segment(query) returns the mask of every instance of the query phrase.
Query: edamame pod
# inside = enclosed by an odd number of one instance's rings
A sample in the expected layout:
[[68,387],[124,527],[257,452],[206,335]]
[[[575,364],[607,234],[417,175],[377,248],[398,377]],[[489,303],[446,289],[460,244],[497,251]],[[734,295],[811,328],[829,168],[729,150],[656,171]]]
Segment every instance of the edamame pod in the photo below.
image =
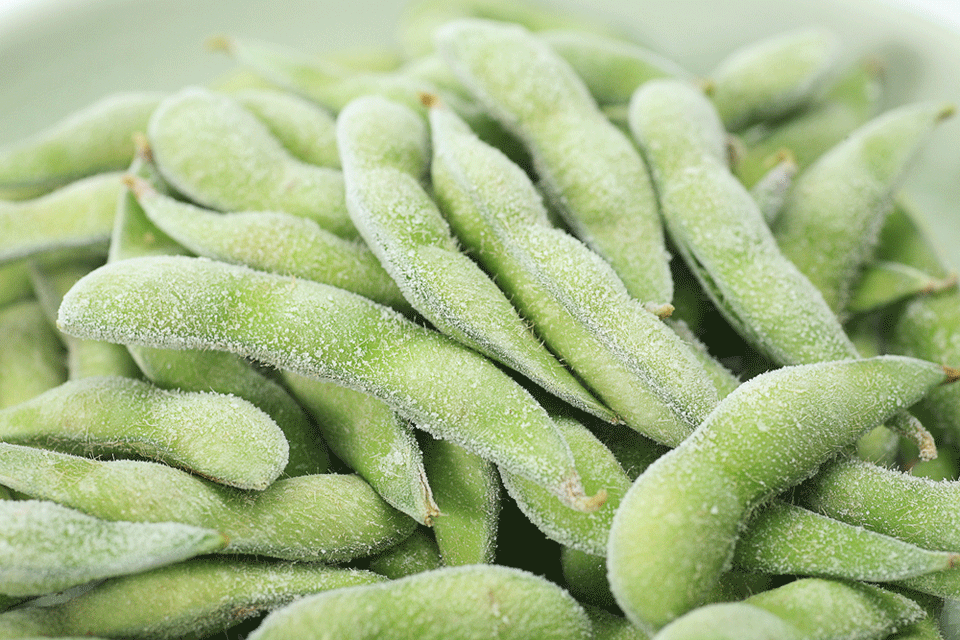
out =
[[211,557],[194,559],[143,573],[109,580],[78,596],[56,605],[44,607],[26,607],[0,614],[0,632],[6,638],[22,638],[37,635],[51,637],[101,635],[107,637],[134,637],[155,640],[169,640],[213,634],[259,613],[280,607],[309,594],[380,582],[384,578],[367,571],[335,568],[309,563],[271,562],[238,558]]
[[905,264],[880,260],[876,260],[867,264],[861,272],[845,306],[847,312],[851,314],[868,313],[920,295],[944,292],[957,286],[957,278],[956,274],[943,278],[937,278],[925,272]]
[[547,580],[523,571],[495,565],[476,565],[429,571],[379,585],[341,589],[301,599],[267,616],[259,628],[250,636],[250,640],[265,640],[296,637],[305,640],[328,637],[348,639],[375,638],[382,640],[416,638],[426,640],[455,637],[462,639],[496,637],[501,639],[558,638],[587,640],[590,636],[590,623],[584,611],[569,594]]
[[297,399],[315,419],[318,428],[334,454],[368,482],[389,504],[422,524],[430,525],[439,512],[424,467],[421,451],[413,433],[413,427],[382,401],[372,396],[333,383],[283,371],[283,381]]
[[805,29],[781,34],[749,44],[732,53],[719,64],[711,74],[709,89],[712,100],[726,129],[736,131],[756,122],[784,117],[819,98],[832,76],[839,52],[839,37],[823,29]]
[[40,132],[0,150],[0,193],[5,197],[34,197],[57,187],[97,173],[122,170],[128,166],[134,155],[133,135],[143,131],[150,116],[162,98],[163,94],[128,92],[108,96],[70,115]]
[[17,202],[0,202],[0,263],[56,250],[82,248],[91,250],[104,249],[111,235],[117,202],[121,192],[120,175],[116,173],[107,173],[83,179],[65,186],[41,197]]
[[0,441],[42,447],[72,453],[97,456],[132,456],[157,460],[179,467],[220,483],[244,489],[264,490],[278,477],[288,462],[288,444],[282,432],[268,415],[241,398],[217,394],[165,391],[145,382],[123,377],[92,377],[67,382],[28,401],[0,410]]
[[29,275],[29,260],[22,259],[0,264],[0,307],[34,296]]
[[852,289],[877,240],[884,219],[891,207],[891,197],[913,159],[935,125],[954,111],[954,106],[941,103],[923,102],[900,107],[871,120],[826,153],[798,177],[774,226],[775,237],[783,254],[797,266],[820,291],[835,313],[844,314]]
[[236,353],[305,375],[331,380],[378,397],[419,427],[455,442],[544,485],[572,507],[592,511],[602,505],[604,496],[585,496],[569,448],[546,413],[529,394],[493,364],[475,352],[407,320],[390,309],[340,289],[202,259],[152,257],[112,263],[86,276],[66,295],[60,309],[59,324],[65,331],[89,337],[168,348],[212,348]]
[[436,32],[437,47],[459,78],[496,119],[527,146],[548,197],[575,234],[611,264],[632,296],[645,303],[665,304],[672,299],[672,284],[654,190],[643,161],[627,137],[605,118],[579,77],[557,53],[522,27],[479,20],[456,20],[445,25]]
[[357,236],[345,208],[342,175],[338,170],[303,163],[292,157],[262,123],[230,97],[197,88],[188,88],[170,96],[160,104],[150,119],[147,131],[153,156],[164,178],[173,187],[199,204],[221,210],[278,210],[308,218],[335,234],[349,238]]
[[0,408],[17,405],[61,384],[67,380],[67,373],[64,349],[56,331],[46,320],[40,304],[34,299],[28,299],[0,307],[0,335],[5,336],[0,348]]
[[0,502],[0,591],[6,595],[19,596],[33,596],[51,593],[103,578],[137,573],[222,549],[228,542],[227,537],[216,531],[175,523],[143,523],[103,521],[51,502],[26,500]]
[[106,462],[18,445],[0,443],[0,483],[36,499],[50,500],[102,519],[141,522],[175,522],[219,530],[230,538],[225,553],[255,554],[294,560],[341,561],[369,555],[401,541],[412,532],[415,522],[386,504],[362,479],[353,475],[326,474],[280,479],[262,492],[249,492],[219,485],[165,465],[149,462],[119,460]]
[[131,177],[125,179],[149,219],[168,235],[197,255],[275,273],[310,279],[354,292],[406,312],[409,307],[396,285],[367,246],[358,240],[347,240],[327,231],[312,220],[283,212],[240,212],[224,214],[174,199],[155,190],[145,181]]
[[624,498],[613,520],[607,551],[608,576],[618,604],[633,622],[651,632],[698,605],[729,565],[744,517],[765,500],[808,477],[828,458],[904,407],[912,405],[932,388],[957,377],[939,365],[910,358],[884,356],[869,359],[837,361],[783,368],[757,376],[726,397],[687,440],[643,471]]
[[550,226],[541,199],[526,174],[501,153],[482,142],[449,110],[437,105],[430,112],[434,152],[431,170],[436,197],[460,240],[497,279],[552,350],[565,360],[589,387],[630,426],[659,441],[676,446],[716,404],[717,391],[700,358],[675,332],[628,294],[621,280],[602,258],[568,234]]
[[547,390],[579,408],[612,421],[612,413],[590,395],[536,337],[502,291],[474,262],[461,253],[448,225],[422,184],[426,181],[429,156],[429,133],[420,116],[402,106],[378,97],[364,97],[351,102],[338,116],[337,134],[344,170],[348,209],[357,229],[410,303],[442,333],[519,372]]
[[419,527],[412,535],[402,542],[372,559],[369,566],[370,570],[386,577],[391,580],[395,580],[415,574],[440,568],[444,565],[437,543],[427,530]]

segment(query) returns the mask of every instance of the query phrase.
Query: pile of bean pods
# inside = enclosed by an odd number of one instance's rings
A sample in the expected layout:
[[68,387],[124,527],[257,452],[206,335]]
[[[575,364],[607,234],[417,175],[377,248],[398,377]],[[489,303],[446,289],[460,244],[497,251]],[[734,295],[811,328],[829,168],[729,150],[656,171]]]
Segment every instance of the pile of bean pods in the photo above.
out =
[[885,106],[882,58],[850,61],[834,34],[810,27],[744,45],[699,78],[608,25],[534,5],[492,0],[419,0],[403,16],[398,49],[315,54],[225,35],[209,43],[237,60],[235,74],[172,93],[117,93],[0,151],[0,593],[0,638],[375,638],[936,639],[960,592],[960,487],[956,479],[960,430],[960,367],[960,290],[899,187],[924,143],[955,107],[937,102]]

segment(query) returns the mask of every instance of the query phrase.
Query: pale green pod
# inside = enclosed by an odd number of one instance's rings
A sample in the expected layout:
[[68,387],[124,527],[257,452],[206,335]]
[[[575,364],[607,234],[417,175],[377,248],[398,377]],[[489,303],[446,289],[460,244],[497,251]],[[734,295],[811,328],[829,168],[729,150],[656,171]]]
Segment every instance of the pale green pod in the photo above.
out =
[[84,455],[146,458],[161,461],[223,484],[240,488],[263,490],[278,478],[288,461],[288,444],[282,432],[270,417],[252,404],[238,397],[216,394],[164,390],[142,381],[116,376],[84,378],[67,382],[23,403],[0,410],[0,441],[35,446]]
[[775,501],[758,510],[746,524],[737,543],[733,559],[734,566],[746,571],[782,575],[822,576],[873,582],[888,582],[946,570],[960,564],[960,554],[943,551],[932,551],[859,527],[852,526],[784,502]]
[[704,606],[678,619],[653,636],[653,640],[845,640],[852,638],[864,640],[882,640],[909,624],[919,621],[926,615],[921,607],[905,596],[875,586],[859,583],[808,578],[794,581],[778,588],[762,592],[737,603]]
[[772,225],[777,219],[787,200],[795,177],[799,169],[798,165],[790,154],[786,154],[750,188],[750,194],[756,203],[768,225]]
[[114,94],[96,102],[29,137],[0,149],[0,193],[4,197],[32,197],[93,174],[121,170],[129,165],[134,155],[133,137],[135,133],[144,131],[149,118],[163,96],[157,93],[130,93]]
[[931,389],[951,379],[942,367],[926,361],[890,356],[830,362],[782,368],[753,378],[726,397],[685,442],[653,463],[635,482],[624,498],[613,520],[607,551],[608,576],[618,604],[635,624],[651,632],[702,603],[710,589],[730,566],[740,529],[747,515],[766,500],[812,475],[823,462],[904,407],[912,405]]
[[866,264],[858,276],[856,284],[851,290],[845,309],[850,314],[870,313],[919,295],[942,292],[957,286],[957,278],[956,274],[943,278],[939,278],[906,264],[881,260],[876,260]]
[[33,296],[33,291],[29,273],[29,260],[23,259],[0,264],[0,308],[10,303],[19,301]]
[[174,523],[143,523],[103,521],[50,502],[27,500],[0,502],[0,590],[7,596],[33,596],[51,593],[103,578],[138,573],[222,549],[228,542],[227,537],[217,531]]
[[665,77],[692,79],[690,73],[676,63],[645,47],[625,40],[577,29],[556,29],[537,34],[571,66],[587,87],[598,104],[602,106],[627,104],[636,88],[648,80]]
[[545,192],[573,232],[611,264],[632,296],[646,303],[667,304],[672,297],[672,286],[655,193],[644,163],[627,136],[609,122],[572,68],[545,43],[521,27],[478,20],[458,20],[441,27],[436,34],[438,49],[460,79],[505,128],[526,145]]
[[590,637],[590,623],[584,611],[569,594],[547,580],[523,571],[495,565],[475,565],[464,567],[444,568],[377,585],[342,589],[304,598],[267,616],[259,628],[249,636],[250,640],[331,638],[354,639],[368,638],[381,640],[417,638],[424,640],[455,638],[468,639],[496,637],[500,639],[559,638],[570,640],[585,640]]
[[168,348],[212,348],[237,353],[304,375],[331,380],[378,397],[422,429],[454,441],[484,457],[543,483],[574,508],[597,509],[604,498],[585,496],[569,448],[546,413],[526,391],[484,357],[365,298],[327,285],[287,278],[199,258],[155,257],[128,260],[103,266],[78,282],[64,298],[58,322],[64,330],[85,337]]
[[[423,446],[425,468],[433,489],[439,511],[433,522],[433,529],[443,564],[449,566],[476,564],[491,564],[495,561],[501,502],[501,487],[493,464],[449,441],[423,438]],[[554,499],[560,508],[567,509]]]
[[402,542],[372,559],[369,565],[370,570],[386,577],[391,580],[396,580],[411,575],[440,568],[444,563],[440,556],[440,552],[436,541],[424,528],[418,528],[412,535]]
[[893,635],[889,636],[889,640],[944,640],[944,636],[941,633],[941,626],[933,615],[928,615],[918,621],[905,626]]
[[292,156],[258,119],[230,97],[198,88],[187,88],[165,99],[151,117],[147,131],[153,156],[165,180],[178,191],[203,206],[224,210],[277,210],[312,219],[324,229],[350,239],[356,235],[345,208],[342,175],[339,170],[303,163]]
[[297,160],[323,167],[340,168],[340,162],[335,140],[335,119],[329,112],[306,100],[289,92],[265,89],[251,89],[231,94],[234,98],[266,125],[270,131]]
[[[565,588],[575,597],[582,602],[609,609],[617,605],[610,590],[606,575],[606,562],[605,557],[591,554],[564,545],[561,549],[561,567],[563,575]],[[631,627],[635,626],[630,622]]]
[[584,605],[584,609],[590,618],[593,630],[593,639],[598,640],[650,640],[650,636],[646,634],[636,627],[625,618],[612,614],[607,610],[596,606]]
[[120,176],[116,173],[106,173],[79,180],[40,197],[17,202],[0,202],[0,262],[35,256],[50,251],[68,249],[104,250],[112,232],[116,204],[121,192]]
[[724,131],[714,108],[700,91],[677,80],[654,80],[642,86],[631,101],[630,126],[651,167],[658,190],[664,221],[677,250],[722,314],[747,341],[781,365],[857,357],[856,351],[832,310],[815,287],[781,252],[755,201],[724,164]]
[[[78,379],[95,376],[120,376],[135,378],[140,376],[140,371],[125,347],[107,342],[83,340],[61,333],[67,352],[67,366],[69,379]],[[100,264],[73,260],[44,262],[36,259],[30,266],[31,281],[36,295],[50,324],[55,327],[56,317],[63,295],[81,277]]]
[[72,599],[47,607],[25,607],[0,615],[0,633],[6,638],[20,638],[37,635],[49,637],[101,635],[105,637],[165,640],[200,637],[221,632],[247,618],[285,605],[301,597],[327,590],[336,590],[381,582],[384,578],[367,571],[335,568],[311,563],[272,562],[237,558],[212,557],[194,559],[139,574],[111,579]]
[[272,418],[283,433],[289,448],[288,462],[283,471],[284,477],[323,473],[329,469],[329,453],[317,430],[299,405],[281,385],[253,367],[250,362],[237,355],[220,351],[156,349],[131,344],[128,348],[146,377],[160,388],[231,395],[251,403]]
[[759,125],[742,133],[746,148],[737,155],[734,165],[735,174],[748,186],[753,186],[760,177],[770,169],[771,162],[785,150],[789,151],[801,170],[809,166],[826,151],[840,142],[851,132],[866,122],[878,111],[882,93],[879,80],[881,72],[880,65],[873,60],[864,60],[845,71],[821,101],[780,122]]
[[0,443],[0,483],[36,499],[50,500],[102,519],[141,522],[176,522],[218,530],[230,538],[225,553],[253,554],[295,560],[342,561],[369,555],[396,544],[412,532],[415,522],[386,504],[362,479],[353,475],[314,475],[280,479],[262,492],[244,491],[220,485],[167,466],[150,462],[119,460],[106,462],[12,444]]
[[892,194],[898,188],[912,161],[937,124],[954,111],[954,107],[943,103],[923,102],[899,107],[871,120],[826,153],[798,177],[776,222],[774,233],[782,253],[803,272],[821,292],[829,305],[838,315],[845,312],[853,286],[876,244],[884,218],[890,212]]
[[894,200],[893,210],[887,215],[880,233],[875,258],[907,265],[940,278],[945,278],[950,275],[945,259],[932,241],[932,235],[926,224],[921,221],[921,213],[916,205],[907,199],[899,195]]
[[580,513],[563,507],[548,493],[536,485],[503,470],[500,474],[507,492],[516,502],[522,512],[548,537],[568,547],[599,556],[605,556],[611,523],[622,498],[629,488],[631,481],[623,471],[613,454],[582,424],[573,418],[555,417],[555,421],[572,449],[586,492],[594,493],[605,490],[608,499],[601,509],[592,513]]
[[612,421],[614,416],[587,391],[543,345],[505,295],[482,269],[461,252],[449,226],[425,188],[430,154],[429,132],[421,117],[402,105],[374,96],[356,99],[341,112],[336,125],[344,172],[348,210],[357,229],[410,304],[443,333],[522,374],[545,389],[581,409]]
[[0,408],[17,405],[61,384],[67,380],[65,353],[59,336],[46,320],[41,305],[34,299],[27,299],[0,307],[0,335],[4,336],[0,349]]
[[128,177],[127,182],[147,216],[161,230],[196,255],[275,273],[314,280],[354,292],[386,305],[407,311],[409,307],[396,285],[367,246],[361,240],[347,240],[327,231],[312,220],[284,212],[259,211],[220,213],[169,197],[155,190],[146,181]]
[[541,199],[525,172],[496,150],[480,142],[451,111],[438,107],[431,110],[434,154],[431,168],[435,195],[456,234],[481,264],[492,274],[544,340],[625,423],[659,441],[675,446],[684,439],[717,402],[717,391],[697,352],[637,300],[632,298],[609,264],[573,237],[550,225]]
[[733,52],[720,62],[710,75],[709,92],[726,129],[736,131],[756,122],[781,118],[819,99],[834,74],[839,52],[839,38],[831,32],[821,29],[803,29],[777,35],[748,44]]
[[413,433],[413,427],[378,398],[329,382],[310,378],[287,371],[282,371],[283,381],[295,397],[315,419],[317,428],[334,454],[369,483],[385,501],[422,524],[430,524],[438,513],[424,467],[422,454]]

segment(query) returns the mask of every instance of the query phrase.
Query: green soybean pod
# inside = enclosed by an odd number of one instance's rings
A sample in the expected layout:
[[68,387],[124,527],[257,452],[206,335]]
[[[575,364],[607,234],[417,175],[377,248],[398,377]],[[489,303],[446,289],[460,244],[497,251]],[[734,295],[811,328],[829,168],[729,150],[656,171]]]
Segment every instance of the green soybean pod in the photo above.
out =
[[138,574],[111,579],[76,597],[52,606],[23,607],[0,615],[0,631],[6,638],[19,638],[38,635],[50,637],[100,635],[107,637],[134,637],[155,640],[170,640],[214,634],[257,614],[284,606],[297,598],[324,591],[379,583],[383,578],[368,571],[335,568],[313,563],[272,562],[239,558],[211,557],[194,559]]
[[856,284],[851,290],[845,308],[846,312],[853,315],[872,312],[923,294],[934,294],[957,287],[957,275],[953,274],[945,278],[939,278],[906,264],[882,260],[875,260],[866,264],[859,274]]
[[753,42],[733,52],[720,62],[710,75],[709,88],[712,100],[726,129],[736,131],[756,122],[781,118],[809,104],[819,98],[834,74],[839,52],[839,38],[831,32],[821,29],[803,29],[779,34],[763,40]]
[[197,255],[266,271],[310,279],[358,293],[383,304],[408,312],[409,306],[396,285],[367,246],[360,239],[347,240],[325,230],[312,220],[283,212],[259,211],[220,213],[172,198],[152,188],[146,181],[129,176],[124,180],[131,189],[148,218],[166,234]]
[[344,170],[348,209],[358,231],[411,304],[441,332],[526,376],[548,391],[583,410],[612,421],[613,414],[584,389],[568,370],[546,349],[498,286],[482,269],[461,252],[448,224],[425,188],[430,155],[429,131],[420,116],[399,104],[373,95],[352,101],[338,116],[337,134]]
[[625,423],[659,441],[676,446],[716,404],[717,394],[714,381],[705,369],[700,355],[638,300],[632,298],[609,264],[579,241],[549,224],[542,200],[524,171],[500,152],[479,140],[450,110],[437,105],[430,112],[434,153],[431,167],[435,196],[459,239],[500,284],[546,342]]
[[804,273],[821,292],[829,305],[838,314],[844,313],[853,287],[877,240],[883,220],[890,209],[892,194],[899,185],[911,162],[937,123],[954,111],[954,106],[936,102],[922,102],[899,107],[871,120],[826,153],[798,177],[774,227],[774,234],[781,251]]
[[548,537],[568,547],[598,556],[605,556],[612,519],[622,497],[630,487],[631,481],[623,471],[613,454],[583,425],[573,418],[557,417],[555,421],[569,443],[586,490],[590,492],[605,491],[608,497],[602,509],[592,513],[580,513],[563,507],[548,493],[538,486],[503,470],[500,474],[507,492],[516,502],[522,512]]
[[250,89],[231,94],[235,99],[258,118],[296,159],[322,167],[341,168],[335,138],[335,118],[324,109],[290,92],[266,89]]
[[695,610],[678,619],[653,636],[653,640],[756,640],[774,638],[781,640],[839,640],[850,638],[869,640],[882,640],[906,626],[922,619],[926,615],[921,607],[905,596],[875,586],[859,583],[808,578],[793,581],[783,586],[757,594],[737,603],[709,605]]
[[178,522],[222,531],[230,539],[224,553],[254,554],[294,560],[342,561],[369,555],[400,542],[414,530],[415,522],[386,504],[362,479],[353,475],[324,474],[280,479],[260,493],[226,487],[162,464],[129,460],[101,461],[18,445],[0,443],[0,483],[36,499],[50,500],[102,519],[141,522]]
[[789,152],[784,152],[773,167],[762,176],[750,189],[750,193],[760,209],[764,218],[770,226],[775,222],[786,202],[799,167]]
[[882,423],[898,410],[911,405],[936,386],[953,378],[941,365],[903,357],[882,356],[876,358],[827,362],[783,368],[754,377],[725,398],[685,442],[653,463],[633,484],[614,517],[607,549],[608,576],[618,604],[633,622],[652,632],[700,604],[722,573],[729,568],[742,523],[750,512],[769,498],[811,476],[822,463],[874,426]]
[[47,322],[39,302],[34,299],[27,299],[0,307],[0,334],[5,337],[0,349],[0,408],[17,405],[67,381],[66,361],[63,345],[55,329]]
[[929,230],[921,220],[918,205],[899,194],[894,200],[893,208],[886,218],[880,232],[875,258],[907,265],[940,278],[948,277],[950,272],[943,257],[933,242]]
[[411,575],[440,568],[444,564],[436,541],[425,528],[420,527],[405,540],[370,560],[369,569],[392,580],[396,580]]
[[29,271],[30,259],[21,259],[0,264],[0,308],[10,303],[19,301],[34,296]]
[[79,180],[37,198],[16,202],[0,202],[0,262],[35,256],[42,253],[65,249],[88,249],[94,252],[105,249],[110,238],[117,203],[121,187],[119,173],[106,173]]
[[147,130],[153,156],[165,180],[178,191],[203,206],[224,210],[279,210],[311,219],[324,228],[343,237],[352,238],[356,236],[345,207],[342,174],[337,170],[303,163],[292,156],[257,118],[228,96],[197,88],[187,88],[166,98],[152,115]]
[[599,105],[626,105],[636,88],[650,79],[665,77],[690,78],[690,74],[676,63],[642,46],[618,38],[585,31],[581,29],[559,29],[541,32],[537,34],[572,67],[585,84]]
[[162,94],[128,92],[108,96],[70,115],[40,132],[0,149],[0,193],[5,197],[34,197],[57,187],[97,173],[122,170],[128,166],[134,155],[133,137],[135,133],[143,131],[150,116],[162,98]]
[[0,441],[42,447],[81,455],[134,457],[158,460],[223,484],[245,489],[264,489],[280,476],[288,461],[288,445],[281,430],[267,414],[241,398],[217,394],[161,390],[152,384],[124,377],[115,376],[85,378],[67,382],[18,405],[0,409]]
[[521,27],[480,20],[457,20],[442,27],[435,33],[438,49],[461,80],[496,119],[527,146],[546,194],[573,232],[611,264],[632,296],[646,303],[667,304],[672,297],[672,284],[654,190],[644,163],[629,139],[606,119],[573,69],[545,43]]
[[250,636],[250,640],[297,637],[304,639],[334,637],[346,639],[375,638],[418,638],[425,640],[444,638],[549,638],[585,639],[590,637],[590,623],[585,613],[571,596],[551,582],[524,571],[495,565],[476,565],[464,567],[444,568],[377,585],[342,589],[304,598],[267,616],[259,628]]
[[[543,483],[574,508],[589,510],[599,508],[605,496],[585,496],[569,448],[542,407],[519,385],[481,355],[360,296],[315,282],[301,281],[198,258],[150,257],[109,264],[81,279],[64,298],[58,322],[64,330],[81,336],[167,348],[213,348],[249,356],[282,369],[339,383],[379,397],[420,428],[456,442],[501,465]],[[445,362],[442,371],[434,363]]]
[[36,596],[59,591],[93,581],[115,576],[137,573],[222,549],[228,542],[227,537],[217,531],[175,523],[107,522],[50,502],[26,500],[0,502],[0,557],[0,591],[9,596]]
[[[439,511],[433,522],[433,529],[444,566],[456,566],[474,564],[491,564],[495,561],[502,491],[494,465],[450,441],[424,438],[422,446],[424,453],[424,464],[433,489]],[[568,510],[554,499],[561,508]]]
[[313,417],[321,434],[334,454],[369,483],[387,503],[423,524],[430,525],[439,512],[424,468],[423,457],[409,422],[399,416],[384,402],[373,396],[344,387],[332,382],[313,379],[284,370],[281,375],[285,385]]

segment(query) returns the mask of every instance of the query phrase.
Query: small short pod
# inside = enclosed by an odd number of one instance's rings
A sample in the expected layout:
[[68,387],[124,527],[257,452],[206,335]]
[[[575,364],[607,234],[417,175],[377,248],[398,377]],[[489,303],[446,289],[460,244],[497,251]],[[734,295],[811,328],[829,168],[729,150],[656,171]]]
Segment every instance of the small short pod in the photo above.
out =
[[540,638],[586,639],[591,637],[590,622],[580,605],[564,590],[540,577],[520,570],[494,565],[476,565],[430,571],[379,585],[340,589],[304,598],[269,615],[251,636],[250,640],[290,639],[310,640],[325,638],[387,640],[416,638],[423,640],[458,638],[464,640],[495,637],[501,640]]
[[924,361],[884,355],[878,358],[839,361],[788,367],[757,376],[726,397],[684,443],[652,464],[632,485],[613,520],[607,551],[608,576],[616,601],[632,621],[645,630],[654,631],[703,602],[704,598],[730,564],[741,527],[748,514],[762,502],[808,477],[833,454],[949,378],[942,366]]

